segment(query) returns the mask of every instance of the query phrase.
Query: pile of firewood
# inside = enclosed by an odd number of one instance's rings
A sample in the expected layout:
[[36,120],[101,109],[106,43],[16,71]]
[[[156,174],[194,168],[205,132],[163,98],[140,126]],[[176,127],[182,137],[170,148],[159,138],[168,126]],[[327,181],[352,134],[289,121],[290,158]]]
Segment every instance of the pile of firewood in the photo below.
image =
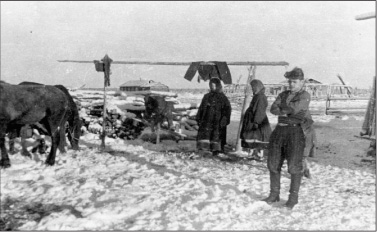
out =
[[[144,96],[128,96],[126,103],[119,105],[107,106],[107,117],[105,121],[105,126],[106,136],[114,138],[121,138],[127,140],[133,140],[139,138],[143,131],[150,126],[150,122],[147,122],[144,118]],[[197,137],[198,125],[195,119],[198,106],[196,103],[180,103],[175,97],[177,96],[167,96],[165,100],[174,102],[173,118],[174,132],[184,138],[188,138],[193,139]],[[103,106],[102,101],[96,96],[78,96],[76,100],[79,104],[81,108],[80,112],[80,116],[83,122],[83,126],[82,129],[83,133],[88,133],[101,134],[103,129],[103,115],[102,117]],[[161,125],[161,129],[172,131],[168,129],[167,122],[165,122]],[[118,99],[123,100],[115,95],[114,100]]]

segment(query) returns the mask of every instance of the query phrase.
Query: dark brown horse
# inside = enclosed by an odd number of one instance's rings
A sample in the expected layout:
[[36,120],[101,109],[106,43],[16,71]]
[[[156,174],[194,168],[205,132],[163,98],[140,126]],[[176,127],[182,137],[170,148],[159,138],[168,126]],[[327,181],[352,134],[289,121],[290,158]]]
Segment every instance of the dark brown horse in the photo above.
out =
[[144,97],[145,107],[145,119],[149,121],[150,121],[152,131],[154,132],[155,131],[155,127],[158,123],[162,124],[166,119],[168,122],[168,128],[171,129],[173,128],[173,115],[172,113],[174,109],[174,103],[172,102],[166,101],[164,97],[160,96],[147,95]]
[[[78,108],[72,97],[67,89],[62,85],[55,85],[53,86],[57,88],[64,92],[68,100],[69,106],[67,111],[68,117],[67,121],[68,123],[68,138],[72,147],[73,150],[78,150],[79,148],[79,140],[81,133],[81,123],[82,125],[79,115]],[[36,85],[43,86],[43,84],[32,82],[22,82],[18,85]],[[59,146],[63,146],[65,145],[65,140],[66,139],[62,140],[62,144]],[[64,150],[64,147],[60,148]]]
[[52,86],[24,85],[13,85],[2,82],[0,82],[0,144],[1,154],[0,167],[6,168],[11,166],[8,153],[5,147],[5,137],[8,128],[19,127],[20,125],[40,123],[46,128],[52,141],[52,145],[51,150],[46,160],[46,165],[54,165],[55,163],[56,151],[59,145],[61,138],[64,138],[65,134],[65,125],[69,116],[67,112],[69,107],[69,102],[65,93],[56,87]]

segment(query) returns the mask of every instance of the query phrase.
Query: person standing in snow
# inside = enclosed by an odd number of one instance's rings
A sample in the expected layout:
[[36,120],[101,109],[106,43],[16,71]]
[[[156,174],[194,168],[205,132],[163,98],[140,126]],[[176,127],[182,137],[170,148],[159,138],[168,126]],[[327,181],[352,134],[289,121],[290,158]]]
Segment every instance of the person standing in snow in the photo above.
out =
[[313,124],[309,110],[310,94],[303,89],[305,81],[302,69],[295,67],[291,72],[286,72],[284,76],[288,79],[289,89],[279,94],[275,101],[272,105],[270,111],[273,114],[278,116],[278,124],[270,136],[269,149],[269,154],[267,160],[267,164],[270,174],[270,193],[268,197],[262,200],[268,203],[279,201],[281,169],[285,158],[288,164],[288,171],[291,175],[290,192],[288,200],[284,206],[292,209],[298,202],[298,195],[301,182],[305,167],[304,151],[306,138],[305,137],[304,131]]
[[231,106],[229,100],[223,92],[221,83],[219,78],[212,78],[209,83],[210,91],[209,93],[205,94],[202,100],[196,116],[196,120],[199,127],[197,137],[197,147],[198,151],[212,151],[213,155],[217,155],[221,152],[224,152],[224,147],[226,143],[227,126],[230,122],[231,110]]
[[243,123],[241,131],[241,146],[244,148],[254,149],[253,156],[254,157],[258,158],[257,154],[263,150],[268,144],[269,138],[271,134],[271,129],[269,121],[267,116],[266,111],[268,104],[267,98],[265,94],[265,88],[263,84],[260,80],[254,79],[250,83],[252,89],[253,97],[248,108],[245,113],[243,120]]

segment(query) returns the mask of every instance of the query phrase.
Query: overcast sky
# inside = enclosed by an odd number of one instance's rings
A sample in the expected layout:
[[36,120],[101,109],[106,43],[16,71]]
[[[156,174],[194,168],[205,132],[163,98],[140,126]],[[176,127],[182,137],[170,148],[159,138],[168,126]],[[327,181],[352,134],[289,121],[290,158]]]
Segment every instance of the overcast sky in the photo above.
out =
[[[165,61],[174,62],[211,61],[287,61],[290,67],[257,67],[256,77],[266,83],[276,83],[284,80],[283,73],[297,66],[303,68],[306,78],[313,78],[324,83],[340,83],[337,74],[341,74],[347,83],[360,88],[369,88],[375,75],[376,33],[375,19],[357,21],[354,16],[375,11],[376,6],[374,1],[364,2],[305,2],[138,2],[7,2],[1,1],[1,79],[15,84],[25,80],[53,84],[62,84],[72,87],[78,87],[86,83],[86,87],[103,87],[103,73],[96,72],[93,64],[60,63],[56,60],[100,60],[106,53],[115,61]],[[190,82],[182,78],[188,67],[178,66],[114,65],[112,65],[111,87],[117,87],[127,81],[142,78],[162,82],[172,88],[206,88],[208,83]],[[246,83],[247,67],[230,66],[233,82],[237,82],[242,74],[240,83]]]

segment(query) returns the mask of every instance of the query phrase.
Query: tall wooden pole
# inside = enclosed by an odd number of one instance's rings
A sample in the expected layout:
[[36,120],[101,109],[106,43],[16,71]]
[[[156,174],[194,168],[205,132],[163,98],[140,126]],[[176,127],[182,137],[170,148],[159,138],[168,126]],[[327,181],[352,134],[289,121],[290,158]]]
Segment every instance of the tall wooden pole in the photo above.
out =
[[106,86],[104,86],[104,96],[103,113],[103,120],[102,127],[101,144],[101,148],[104,149],[105,149],[105,145],[106,129],[105,131],[106,125],[106,121],[107,115],[106,108],[107,110],[106,99]]
[[362,130],[360,133],[361,136],[366,135],[370,136],[368,137],[375,136],[376,126],[376,77],[374,77],[374,79],[372,89],[369,100],[366,113],[364,117],[364,121],[362,126]]
[[245,90],[244,92],[245,96],[241,112],[241,115],[240,122],[237,134],[236,149],[236,151],[234,152],[238,153],[242,151],[240,135],[243,123],[243,121],[244,115],[248,105],[250,104],[251,98],[251,89],[250,82],[254,79],[255,79],[256,66],[250,66],[250,68],[248,68],[249,72],[248,77],[246,84]]
[[107,114],[107,104],[106,97],[107,99],[106,92],[106,87],[110,85],[110,76],[111,72],[110,71],[110,66],[112,61],[113,60],[109,58],[108,55],[104,55],[106,56],[102,59],[104,67],[104,96],[103,115],[102,131],[101,140],[101,149],[105,149],[106,126]]
[[160,130],[161,126],[160,122],[157,123],[156,136],[156,144],[159,144],[160,142]]

